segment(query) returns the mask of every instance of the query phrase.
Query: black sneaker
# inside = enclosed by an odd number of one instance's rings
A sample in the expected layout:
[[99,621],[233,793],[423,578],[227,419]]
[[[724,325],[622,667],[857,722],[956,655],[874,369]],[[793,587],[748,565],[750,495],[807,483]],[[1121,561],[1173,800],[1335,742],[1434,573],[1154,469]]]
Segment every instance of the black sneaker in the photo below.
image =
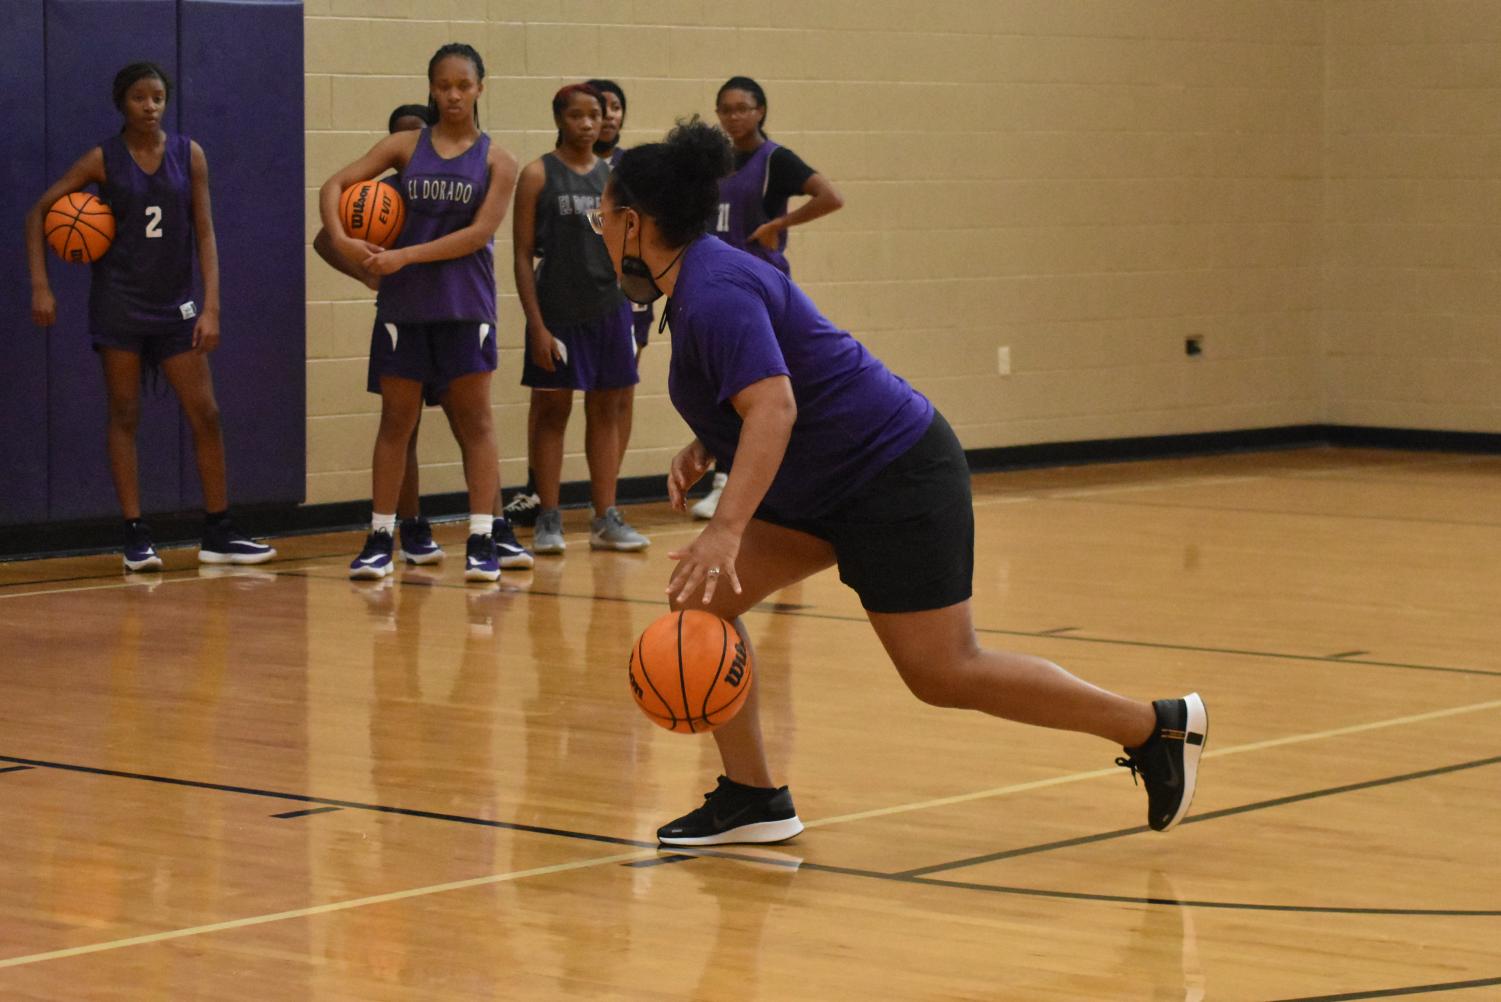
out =
[[200,550],[198,556],[200,563],[248,565],[258,564],[271,559],[277,554],[274,548],[257,542],[244,535],[226,518],[215,524],[204,523]]
[[123,558],[124,567],[128,571],[135,572],[161,570],[163,563],[153,545],[149,528],[144,521],[138,519],[126,524]]
[[521,490],[512,495],[503,507],[502,516],[515,525],[530,527],[534,526],[541,508],[539,496],[534,492],[527,490]]
[[716,789],[705,795],[705,803],[696,810],[661,827],[656,834],[663,845],[713,845],[733,843],[771,843],[784,841],[798,835],[803,829],[786,786],[774,789],[745,786],[720,775]]
[[1131,769],[1134,782],[1138,773],[1146,787],[1149,800],[1148,823],[1153,830],[1165,832],[1172,829],[1186,816],[1194,795],[1199,761],[1207,742],[1207,710],[1201,697],[1196,692],[1179,699],[1156,700],[1157,731],[1141,747],[1124,749],[1126,755],[1115,760],[1117,765]]

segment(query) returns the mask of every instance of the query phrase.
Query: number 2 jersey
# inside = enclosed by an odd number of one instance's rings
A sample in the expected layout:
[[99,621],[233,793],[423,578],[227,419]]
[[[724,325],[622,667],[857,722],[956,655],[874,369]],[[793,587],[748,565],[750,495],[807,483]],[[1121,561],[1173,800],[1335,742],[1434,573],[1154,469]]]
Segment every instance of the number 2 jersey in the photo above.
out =
[[91,330],[139,334],[168,333],[197,316],[193,285],[193,264],[196,245],[192,206],[191,167],[191,141],[187,136],[167,134],[162,164],[149,175],[134,160],[121,135],[113,136],[101,143],[106,177],[99,191],[115,217],[116,235],[108,252],[92,266],[89,312]]

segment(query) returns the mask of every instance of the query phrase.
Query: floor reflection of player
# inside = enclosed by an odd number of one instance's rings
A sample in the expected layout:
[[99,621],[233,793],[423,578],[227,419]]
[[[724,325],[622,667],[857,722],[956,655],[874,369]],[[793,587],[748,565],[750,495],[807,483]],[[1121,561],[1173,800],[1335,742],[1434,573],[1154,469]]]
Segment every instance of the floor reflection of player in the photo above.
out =
[[[406,583],[393,591],[395,629],[373,636],[369,727],[370,775],[374,799],[380,804],[478,818],[504,818],[495,790],[506,779],[494,759],[496,714],[500,711],[501,663],[489,631],[466,631],[457,659],[450,647],[422,643],[424,624],[452,637],[451,619],[483,619],[498,631],[510,600],[499,588],[460,595],[448,589]],[[488,995],[490,973],[513,961],[503,937],[475,937],[458,924],[465,914],[460,904],[454,912],[402,906],[350,911],[340,953],[369,962],[361,973],[393,985],[443,984],[445,990],[476,998]],[[375,853],[351,853],[347,878],[352,887],[395,886],[411,881],[414,865],[433,853],[436,838],[451,849],[444,870],[418,869],[429,882],[492,873],[491,844],[509,837],[491,829],[380,813]],[[466,963],[450,966],[443,960],[459,936],[465,940]],[[373,865],[383,875],[374,880],[360,868]]]
[[[579,635],[576,598],[534,598],[527,607],[526,627],[531,637],[535,689],[522,700],[525,713],[525,770],[518,796],[517,821],[538,826],[630,836],[621,826],[643,794],[643,784],[651,782],[650,751],[655,729],[624,701],[620,635],[640,631],[654,612],[625,603],[590,601],[581,650],[574,645]],[[614,984],[618,964],[628,956],[632,933],[629,887],[622,878],[637,871],[619,870],[620,880],[597,875],[604,896],[619,888],[619,895],[591,909],[556,908],[557,886],[543,881],[519,881],[508,886],[519,904],[544,922],[560,952],[548,960],[562,983]],[[511,850],[509,869],[524,870],[563,861],[579,850],[550,837],[518,834]],[[636,562],[625,558],[590,560],[591,593],[601,595],[621,594]],[[556,588],[538,579],[536,588]]]
[[767,923],[772,911],[788,904],[801,859],[793,855],[777,854],[783,858],[773,864],[709,858],[679,864],[703,892],[714,898],[718,911],[713,943],[704,954],[693,997],[724,1002],[762,997],[759,975],[762,969],[760,954]]

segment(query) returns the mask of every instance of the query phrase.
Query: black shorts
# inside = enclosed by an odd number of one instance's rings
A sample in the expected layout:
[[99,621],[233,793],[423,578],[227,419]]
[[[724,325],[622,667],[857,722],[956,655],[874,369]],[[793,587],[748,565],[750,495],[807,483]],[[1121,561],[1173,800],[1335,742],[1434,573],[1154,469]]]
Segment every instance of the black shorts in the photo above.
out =
[[762,506],[755,518],[815,536],[833,545],[841,581],[858,593],[863,607],[871,613],[900,613],[941,609],[971,598],[974,561],[974,523],[969,468],[961,445],[947,421],[936,410],[931,424],[920,440],[887,466],[853,496],[829,512],[812,519],[787,518]]

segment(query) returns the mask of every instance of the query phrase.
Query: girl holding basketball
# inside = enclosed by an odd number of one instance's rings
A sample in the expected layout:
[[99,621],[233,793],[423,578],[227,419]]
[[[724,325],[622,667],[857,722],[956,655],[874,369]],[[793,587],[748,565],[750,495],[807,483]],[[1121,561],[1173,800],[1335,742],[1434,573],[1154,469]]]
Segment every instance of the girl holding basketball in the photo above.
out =
[[[241,534],[230,521],[222,431],[207,356],[220,342],[220,311],[217,249],[211,214],[207,161],[201,146],[186,136],[169,134],[161,127],[172,88],[162,68],[144,61],[122,68],[113,80],[112,97],[124,120],[121,132],[88,151],[44,193],[26,217],[25,231],[32,286],[32,318],[42,328],[55,324],[57,306],[46,273],[42,216],[57,199],[95,183],[116,219],[116,236],[108,252],[92,265],[89,306],[90,339],[102,362],[108,405],[107,448],[113,482],[125,521],[124,566],[129,571],[159,570],[162,566],[140,508],[136,438],[142,370],[161,370],[177,396],[190,425],[206,512],[198,560],[204,563],[255,564],[272,558],[276,551]],[[202,301],[194,300],[193,267],[195,249],[202,280]]]
[[[787,229],[827,215],[843,207],[843,198],[834,186],[793,152],[769,139],[764,130],[769,108],[762,86],[749,77],[735,76],[723,83],[716,96],[716,113],[722,129],[732,142],[734,151],[734,170],[719,181],[719,198],[714,217],[714,235],[767,261],[787,275],[791,268],[785,256]],[[703,520],[712,517],[726,482],[730,462],[719,462],[710,494],[693,506],[692,515]],[[810,200],[789,213],[789,199],[803,194]]]
[[[362,552],[349,566],[352,578],[379,578],[391,573],[396,509],[405,470],[407,449],[422,406],[424,384],[446,385],[445,400],[462,453],[471,514],[466,552],[466,580],[495,581],[501,576],[491,512],[499,482],[488,389],[496,363],[493,236],[502,221],[515,184],[516,160],[479,128],[477,101],[484,88],[484,62],[469,45],[454,43],[441,47],[428,62],[430,128],[389,134],[362,157],[335,173],[320,189],[320,213],[335,250],[346,261],[380,280],[371,348],[371,372],[378,380],[383,407],[372,460],[372,525]],[[346,188],[388,170],[396,171],[408,221],[394,247],[388,251],[347,236],[339,220],[339,197]]]
[[[972,709],[1020,722],[1093,734],[1124,746],[1123,764],[1146,782],[1151,828],[1167,831],[1186,815],[1207,730],[1207,713],[1198,694],[1146,704],[1101,690],[1040,657],[981,649],[971,619],[974,530],[967,462],[956,436],[932,404],[826,319],[789,277],[768,263],[704,235],[719,195],[717,182],[732,166],[724,136],[696,120],[674,128],[665,141],[626,151],[594,216],[628,297],[641,303],[667,295],[673,347],[668,389],[674,405],[697,436],[671,463],[668,492],[676,508],[715,455],[733,457],[737,468],[710,523],[690,545],[669,555],[679,561],[667,588],[673,607],[703,607],[727,619],[750,644],[739,616],[772,593],[833,565],[858,595],[875,632],[910,691],[932,705]],[[658,829],[664,845],[781,841],[803,830],[787,787],[776,785],[765,755],[754,686],[743,710],[714,733],[726,771],[702,807]]]
[[535,423],[533,454],[539,507],[532,547],[539,554],[560,554],[565,548],[559,499],[564,437],[575,389],[585,391],[586,449],[594,511],[590,537],[591,548],[630,551],[645,549],[650,541],[630,526],[614,504],[622,452],[620,438],[622,415],[637,379],[630,307],[621,293],[603,243],[587,222],[587,213],[596,210],[611,169],[594,151],[605,104],[600,92],[585,83],[561,87],[551,104],[558,135],[555,150],[526,166],[518,184],[513,228],[514,276],[527,325],[522,384],[532,388],[531,405]]

